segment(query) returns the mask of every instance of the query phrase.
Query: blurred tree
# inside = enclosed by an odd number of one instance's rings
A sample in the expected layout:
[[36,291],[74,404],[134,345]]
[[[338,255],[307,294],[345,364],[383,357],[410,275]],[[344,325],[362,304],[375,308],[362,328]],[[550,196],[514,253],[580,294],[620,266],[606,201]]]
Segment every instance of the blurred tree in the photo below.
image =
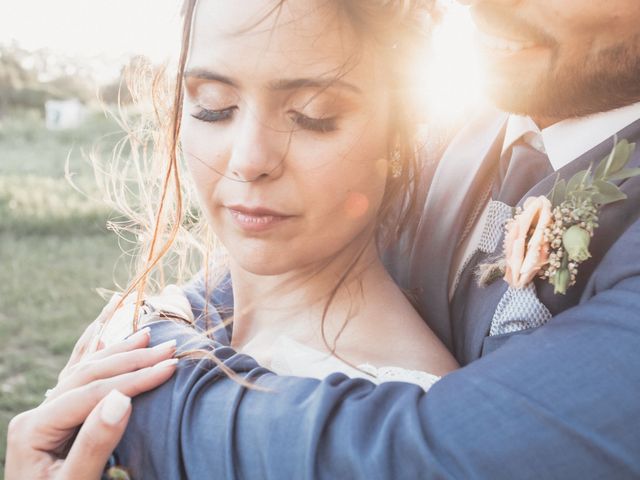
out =
[[34,104],[29,105],[31,95],[24,93],[34,87],[37,83],[37,77],[34,72],[28,71],[22,64],[24,60],[25,52],[14,45],[0,48],[0,115],[17,105],[27,103],[26,108],[31,107],[38,106],[39,102],[35,100]]
[[154,66],[148,57],[141,55],[137,55],[130,58],[127,64],[121,68],[119,78],[112,82],[100,88],[100,97],[102,101],[108,104],[130,105],[133,101],[132,89],[135,90],[140,87],[136,84],[157,71],[157,66]]
[[129,88],[127,84],[127,68],[125,65],[121,70],[119,78],[99,88],[99,96],[102,102],[113,105],[119,104],[122,105],[127,105],[132,103],[132,96]]
[[43,113],[46,100],[76,98],[85,103],[96,97],[94,83],[88,72],[76,65],[72,60],[53,55],[44,50],[28,51],[14,43],[9,45],[0,45],[0,118],[9,112],[17,110],[36,110]]
[[45,101],[52,99],[59,100],[76,99],[85,104],[99,99],[104,103],[110,105],[129,105],[134,101],[130,90],[139,91],[142,83],[150,83],[159,70],[147,57],[140,55],[131,57],[126,65],[121,68],[118,77],[99,86],[97,79],[103,80],[104,76],[97,67],[105,67],[100,58],[87,61],[81,61],[52,53],[44,49],[32,51],[25,50],[15,43],[7,45],[0,45],[0,119],[10,113],[20,110],[28,110],[43,117]]

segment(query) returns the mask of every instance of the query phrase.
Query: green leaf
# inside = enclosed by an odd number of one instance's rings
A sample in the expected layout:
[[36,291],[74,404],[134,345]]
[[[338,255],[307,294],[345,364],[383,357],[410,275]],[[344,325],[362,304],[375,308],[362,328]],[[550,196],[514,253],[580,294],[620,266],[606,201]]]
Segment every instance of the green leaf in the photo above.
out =
[[617,150],[618,145],[617,136],[614,136],[614,145],[612,149],[608,155],[600,162],[594,174],[594,178],[600,180],[605,179],[608,174],[609,174],[612,162]]
[[554,208],[560,204],[565,200],[566,192],[566,181],[563,179],[556,179],[554,186],[547,196],[551,203],[553,208]]
[[609,161],[611,154],[602,160],[601,160],[597,166],[594,172],[594,179],[597,180],[601,180],[605,179],[608,173],[608,169]]
[[568,182],[566,186],[566,195],[572,195],[577,191],[583,189],[583,186],[589,176],[591,169],[586,169],[588,170],[583,170],[578,172],[573,176],[571,178]]
[[625,139],[617,142],[617,137],[614,137],[614,146],[609,155],[602,160],[598,165],[594,173],[594,179],[599,180],[607,180],[612,174],[616,173],[626,166],[635,147],[635,143],[630,143]]
[[625,167],[629,160],[632,152],[636,144],[630,144],[625,138],[616,144],[613,149],[611,162],[607,173],[607,177],[610,175],[619,171]]
[[593,202],[600,205],[604,205],[618,201],[626,199],[627,197],[617,186],[611,183],[605,181],[599,180],[593,181],[593,186],[598,189],[598,193],[593,196]]
[[640,175],[640,168],[632,168],[628,169],[624,169],[620,171],[609,176],[606,180],[613,181],[624,180],[632,177]]

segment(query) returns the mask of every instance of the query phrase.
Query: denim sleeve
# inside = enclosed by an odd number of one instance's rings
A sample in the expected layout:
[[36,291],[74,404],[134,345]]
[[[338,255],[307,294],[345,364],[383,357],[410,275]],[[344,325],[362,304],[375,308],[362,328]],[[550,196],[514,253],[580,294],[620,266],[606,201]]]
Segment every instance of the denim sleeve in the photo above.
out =
[[208,361],[182,361],[175,376],[164,385],[135,399],[131,423],[117,452],[120,462],[131,469],[134,478],[299,479],[472,479],[541,479],[640,478],[640,265],[640,222],[630,228],[605,258],[594,275],[592,296],[576,307],[562,313],[531,334],[514,338],[496,351],[443,378],[426,393],[414,385],[398,383],[374,384],[335,373],[323,381],[278,376],[258,366],[254,360],[204,338],[195,339],[188,328],[165,321],[151,325],[154,344],[176,336],[180,345],[197,343],[211,350],[253,388],[247,388]]

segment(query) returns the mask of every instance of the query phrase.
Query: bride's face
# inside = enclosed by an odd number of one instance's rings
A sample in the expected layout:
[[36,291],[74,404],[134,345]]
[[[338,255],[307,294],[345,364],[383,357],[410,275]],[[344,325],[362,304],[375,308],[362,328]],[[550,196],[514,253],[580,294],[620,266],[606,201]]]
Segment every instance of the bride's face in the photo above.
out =
[[245,270],[259,274],[273,275],[312,265],[363,244],[368,238],[383,196],[387,174],[390,106],[382,75],[383,66],[376,63],[376,56],[358,46],[348,25],[338,17],[330,2],[307,0],[286,1],[279,13],[265,16],[274,6],[273,0],[246,0],[240,1],[200,0],[195,15],[190,53],[185,76],[185,96],[181,137],[182,147],[204,209],[214,230],[228,250],[232,260]]

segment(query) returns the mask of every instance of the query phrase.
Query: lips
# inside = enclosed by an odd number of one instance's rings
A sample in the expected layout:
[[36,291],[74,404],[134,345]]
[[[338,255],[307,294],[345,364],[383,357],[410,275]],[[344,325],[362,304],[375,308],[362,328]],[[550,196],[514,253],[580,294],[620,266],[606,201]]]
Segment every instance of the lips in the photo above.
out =
[[251,232],[258,232],[270,229],[281,223],[294,217],[293,215],[289,215],[275,210],[261,207],[250,207],[238,205],[225,206],[237,226],[244,230]]
[[483,3],[471,8],[471,13],[477,28],[477,37],[480,44],[484,49],[498,53],[511,54],[536,48],[553,47],[554,39],[542,28],[526,18],[522,9],[490,3]]
[[502,51],[506,53],[515,53],[520,51],[538,46],[536,42],[529,40],[514,40],[489,34],[479,31],[478,34],[478,38],[482,46],[489,49],[494,50]]

